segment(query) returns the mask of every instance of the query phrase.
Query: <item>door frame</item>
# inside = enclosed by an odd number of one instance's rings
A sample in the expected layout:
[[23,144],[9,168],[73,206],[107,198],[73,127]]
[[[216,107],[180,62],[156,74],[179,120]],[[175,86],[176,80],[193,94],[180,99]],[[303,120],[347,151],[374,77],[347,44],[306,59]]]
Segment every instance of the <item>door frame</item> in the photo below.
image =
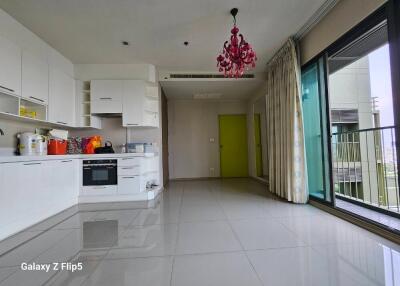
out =
[[[262,142],[261,125],[262,119],[260,113],[257,113],[253,112],[253,126],[254,146],[255,149],[254,152],[255,157],[256,173],[256,177],[263,177],[264,173],[264,168],[263,163],[264,165],[263,155],[264,157],[262,145],[263,141]],[[261,171],[261,176],[258,176],[257,159],[257,150],[256,131],[256,126],[255,121],[256,116],[258,119],[258,128],[257,133],[259,133],[260,141],[260,153],[261,159],[260,157],[261,163],[260,161]]]
[[[313,65],[317,65],[319,80],[319,86],[318,84],[319,93],[324,95],[322,99],[321,104],[323,104],[325,109],[320,109],[321,117],[321,126],[323,143],[327,144],[326,149],[327,147],[326,153],[324,147],[323,150],[322,157],[325,170],[323,180],[325,187],[329,187],[329,193],[331,200],[327,201],[323,199],[317,197],[309,196],[309,200],[315,200],[322,204],[332,206],[336,205],[335,204],[333,173],[332,143],[331,132],[330,100],[329,95],[328,68],[327,61],[327,53],[325,52],[319,55],[311,60],[301,67],[301,74],[308,69]],[[322,117],[325,117],[325,127],[323,123]],[[325,112],[325,114],[321,113]],[[328,178],[328,182],[326,181]]]

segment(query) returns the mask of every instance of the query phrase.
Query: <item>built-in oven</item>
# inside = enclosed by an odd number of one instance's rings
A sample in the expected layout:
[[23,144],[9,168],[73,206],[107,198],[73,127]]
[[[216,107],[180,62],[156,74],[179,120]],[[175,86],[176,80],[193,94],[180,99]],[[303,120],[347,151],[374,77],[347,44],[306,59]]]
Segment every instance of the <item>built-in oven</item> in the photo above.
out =
[[82,164],[83,172],[83,179],[82,177],[83,186],[96,186],[113,185],[117,185],[118,176],[117,175],[117,159],[101,159],[99,160],[83,160],[83,166]]

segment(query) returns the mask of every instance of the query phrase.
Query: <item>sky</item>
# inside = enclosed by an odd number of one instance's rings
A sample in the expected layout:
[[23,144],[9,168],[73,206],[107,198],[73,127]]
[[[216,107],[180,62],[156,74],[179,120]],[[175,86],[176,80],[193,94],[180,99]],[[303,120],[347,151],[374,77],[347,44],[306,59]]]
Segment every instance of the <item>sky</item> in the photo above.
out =
[[378,99],[377,108],[380,112],[381,127],[394,125],[392,95],[391,78],[390,63],[389,50],[388,43],[374,51],[368,55],[369,59],[370,85],[371,83],[371,97],[377,97]]

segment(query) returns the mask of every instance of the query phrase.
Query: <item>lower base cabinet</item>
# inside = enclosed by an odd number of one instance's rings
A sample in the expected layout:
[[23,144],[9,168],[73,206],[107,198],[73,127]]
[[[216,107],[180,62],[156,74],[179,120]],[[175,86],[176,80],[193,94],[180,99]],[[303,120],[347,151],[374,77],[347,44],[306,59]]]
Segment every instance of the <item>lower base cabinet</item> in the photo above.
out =
[[152,157],[134,157],[118,158],[118,186],[101,186],[81,187],[81,175],[82,171],[81,160],[74,159],[33,161],[9,163],[0,163],[0,240],[31,226],[60,212],[78,203],[78,197],[94,198],[101,197],[107,202],[109,197],[115,199],[120,195],[127,199],[138,197],[146,201],[146,186],[154,182],[158,182],[158,156]]
[[37,161],[0,164],[0,182],[2,187],[0,194],[0,240],[6,237],[33,225],[77,203],[78,187],[76,178],[77,170],[77,163],[73,160],[48,160],[46,161]]
[[131,195],[136,194],[141,192],[140,183],[140,177],[131,175],[132,176],[119,176],[118,179],[118,194],[121,195]]

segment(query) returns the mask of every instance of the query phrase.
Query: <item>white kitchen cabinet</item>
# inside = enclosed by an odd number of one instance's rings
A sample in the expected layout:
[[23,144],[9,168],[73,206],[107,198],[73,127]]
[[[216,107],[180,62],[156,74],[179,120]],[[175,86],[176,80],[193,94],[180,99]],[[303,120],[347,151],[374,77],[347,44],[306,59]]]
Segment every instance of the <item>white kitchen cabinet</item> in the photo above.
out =
[[122,113],[122,104],[123,84],[123,80],[92,80],[90,85],[91,89],[91,113],[95,114],[110,113]]
[[90,85],[91,89],[91,99],[94,100],[100,100],[104,99],[106,100],[121,101],[122,99],[122,91],[123,81],[121,80],[92,80]]
[[50,68],[49,79],[49,107],[48,120],[51,122],[61,124],[68,126],[74,126],[75,110],[75,102],[74,87],[75,83],[74,79],[65,73],[55,68]]
[[0,240],[5,237],[31,226],[77,203],[78,191],[77,177],[78,171],[78,164],[76,160],[47,160],[45,161],[32,161],[0,164],[0,182],[2,187],[0,194]]
[[57,209],[63,209],[77,203],[78,189],[77,179],[78,171],[78,164],[77,160],[68,159],[66,160],[58,160],[52,162],[53,171],[52,173],[52,177],[56,186],[57,193],[57,197],[53,197],[56,201],[54,205],[55,205]]
[[0,92],[21,96],[21,49],[17,45],[10,41],[0,36]]
[[145,87],[142,83],[142,81],[136,80],[128,80],[124,81],[123,88],[123,114],[122,116],[123,126],[127,127],[138,126],[142,126],[142,99],[144,92]]
[[141,170],[141,164],[142,158],[136,157],[128,157],[124,158],[118,158],[118,195],[130,195],[137,194],[145,190],[141,184],[141,176],[140,178]]
[[136,194],[141,192],[140,183],[140,176],[136,175],[128,175],[124,176],[119,176],[118,179],[118,195],[129,195]]
[[23,51],[22,56],[22,91],[21,96],[26,99],[42,104],[48,104],[49,82],[49,71],[47,62],[30,53],[26,51]]
[[116,195],[117,193],[117,186],[111,185],[109,186],[86,186],[81,188],[80,196],[85,196],[83,197],[90,196],[109,196]]
[[91,114],[95,115],[98,114],[121,114],[122,112],[122,102],[120,101],[106,100],[93,100],[95,101],[91,101]]
[[158,108],[159,104],[158,99],[158,87],[141,80],[125,80],[123,86],[123,108],[122,119],[124,127],[145,126],[150,127],[159,127]]
[[0,203],[0,208],[8,213],[0,217],[0,223],[1,227],[0,234],[0,239],[10,235],[30,226],[44,219],[46,214],[46,209],[41,209],[41,204],[43,204],[41,182],[43,183],[42,170],[42,162],[26,162],[22,163],[10,163],[2,164],[3,174],[5,184],[2,187],[2,193]]

